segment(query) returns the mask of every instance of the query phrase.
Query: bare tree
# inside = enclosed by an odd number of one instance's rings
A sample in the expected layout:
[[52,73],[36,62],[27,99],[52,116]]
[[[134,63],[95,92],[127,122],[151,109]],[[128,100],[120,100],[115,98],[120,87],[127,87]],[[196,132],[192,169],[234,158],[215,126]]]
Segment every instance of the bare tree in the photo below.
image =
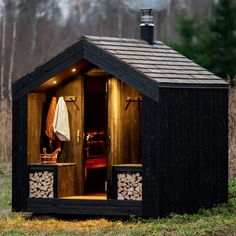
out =
[[8,95],[10,102],[12,99],[12,88],[11,90],[12,82],[13,70],[14,66],[15,52],[16,36],[16,24],[17,24],[16,20],[16,16],[14,15],[13,21],[12,38],[12,47],[10,61],[9,73],[8,80]]
[[[149,0],[147,1],[139,0],[53,0],[0,0],[0,98],[1,102],[0,107],[0,124],[2,134],[0,138],[0,154],[4,153],[3,156],[7,161],[7,156],[9,156],[11,143],[11,116],[10,112],[11,90],[11,84],[23,75],[67,46],[77,39],[81,35],[87,34],[94,35],[139,38],[139,19],[140,13],[139,9],[143,7],[150,7],[157,10],[153,13],[156,26],[156,39],[167,39],[178,40],[178,36],[176,32],[176,28],[178,21],[178,17],[183,15],[197,17],[198,19],[210,17],[211,5],[217,0]],[[61,10],[65,7],[67,10],[67,14],[62,14]]]
[[[1,65],[0,82],[0,87],[1,97],[1,101],[4,97],[4,76],[5,60],[5,50],[6,34],[6,14],[3,10],[3,15],[2,19],[3,17],[2,24],[2,30],[1,47]],[[5,8],[5,5],[2,7]]]
[[117,7],[119,8],[117,9],[118,15],[117,13],[118,18],[117,23],[118,23],[117,27],[118,31],[118,37],[122,37],[122,17],[123,19],[122,14],[122,5],[120,4],[119,3]]

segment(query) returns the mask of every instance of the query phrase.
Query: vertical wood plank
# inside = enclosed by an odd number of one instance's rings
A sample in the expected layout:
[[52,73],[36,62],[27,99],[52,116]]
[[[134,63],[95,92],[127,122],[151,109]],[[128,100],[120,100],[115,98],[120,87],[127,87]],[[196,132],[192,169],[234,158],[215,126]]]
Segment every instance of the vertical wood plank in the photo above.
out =
[[112,187],[111,186],[111,177],[112,179],[111,169],[112,165],[119,164],[136,164],[141,163],[140,142],[140,111],[137,103],[131,103],[126,111],[125,108],[127,104],[126,98],[130,96],[133,100],[140,95],[138,91],[127,85],[119,80],[115,78],[110,78],[108,81],[108,131],[109,141],[108,164],[108,186]]
[[[131,137],[130,146],[131,147],[130,154],[130,163],[137,164],[137,163],[141,163],[141,140],[141,122],[142,102],[133,104],[130,108],[130,133]],[[136,90],[132,89],[131,90],[132,98],[136,98],[138,97],[142,98],[141,94]]]
[[160,147],[159,145],[161,136],[159,124],[160,120],[160,116],[158,103],[157,103],[143,95],[142,108],[142,130],[141,134],[142,150],[143,175],[143,193],[142,212],[142,216],[147,218],[152,217],[156,217],[160,215],[159,208],[159,195],[163,194],[161,191],[160,182],[162,181],[159,177],[161,168],[160,165]]
[[58,188],[58,197],[61,198],[59,197],[73,196],[78,195],[78,185],[76,175],[76,166],[72,165],[68,165],[70,166],[57,166],[58,172],[57,170],[58,177],[57,181],[59,182],[57,184]]
[[[228,192],[227,187],[228,182],[227,167],[228,160],[227,109],[227,98],[228,100],[227,90],[201,89],[160,89],[160,140],[160,149],[159,158],[160,163],[159,176],[160,180],[159,187],[160,190],[159,197],[160,202],[159,217],[174,212],[180,213],[196,211],[199,207],[211,207],[213,204],[226,201]],[[153,166],[152,160],[150,168]]]
[[121,157],[120,153],[122,147],[119,141],[120,139],[120,134],[122,131],[120,126],[120,130],[119,128],[120,116],[121,111],[121,107],[120,102],[121,104],[120,95],[120,83],[116,78],[112,78],[108,80],[108,129],[109,143],[108,164],[108,179],[110,183],[111,181],[111,166],[117,162],[120,163],[119,157],[120,158]]
[[28,164],[31,163],[39,163],[41,162],[40,157],[40,139],[42,127],[41,128],[42,123],[43,111],[43,104],[46,100],[46,98],[45,93],[30,93],[32,94],[28,94],[28,131],[27,135],[28,143]]
[[[140,96],[139,92],[126,84],[115,78],[110,78],[108,84],[108,131],[110,138],[109,165],[109,173],[111,170],[111,165],[118,164],[135,164],[140,163],[140,156],[141,158],[140,149],[140,112],[139,108],[138,103],[131,103],[126,111],[125,109],[127,104],[126,98],[131,97],[132,99],[136,99],[136,97]],[[111,177],[110,172],[108,177]]]
[[12,211],[24,211],[27,207],[28,185],[27,155],[27,96],[25,95],[20,99],[13,102],[12,107],[13,124],[12,131],[12,189]]
[[131,157],[131,132],[130,128],[131,116],[131,109],[133,104],[130,104],[130,105],[127,110],[125,110],[126,102],[126,98],[132,96],[131,92],[131,88],[125,84],[121,82],[120,85],[120,97],[121,103],[120,110],[121,108],[120,114],[120,118],[119,120],[121,121],[120,126],[122,127],[121,129],[120,136],[120,140],[119,140],[121,147],[123,147],[119,155],[122,156],[122,159],[120,163],[116,163],[119,164],[126,163],[130,163]]
[[[66,104],[68,109],[69,117],[70,130],[71,140],[68,142],[64,142],[64,146],[59,160],[61,162],[75,162],[76,166],[78,186],[78,194],[84,194],[84,171],[83,148],[83,143],[84,121],[84,80],[83,76],[79,76],[71,80],[67,83],[60,87],[56,90],[56,94],[59,98],[59,96],[76,96],[76,102],[67,102]],[[79,141],[77,143],[77,134],[78,130],[80,134]]]

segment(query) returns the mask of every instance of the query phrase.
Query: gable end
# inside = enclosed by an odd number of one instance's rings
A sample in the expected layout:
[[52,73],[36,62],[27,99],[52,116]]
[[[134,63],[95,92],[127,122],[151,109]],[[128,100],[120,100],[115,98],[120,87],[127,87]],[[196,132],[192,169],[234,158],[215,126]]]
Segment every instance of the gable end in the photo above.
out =
[[84,42],[83,41],[79,41],[68,48],[61,53],[44,64],[36,68],[35,70],[21,78],[21,79],[14,83],[12,87],[13,94],[12,95],[13,97],[13,101],[17,100],[29,92],[35,89],[52,77],[64,70],[70,66],[83,58],[84,46],[83,47]]
[[13,84],[13,101],[17,100],[26,94],[35,89],[55,75],[82,59],[85,59],[108,72],[122,81],[133,87],[142,93],[154,100],[154,101],[158,101],[158,84],[147,77],[140,73],[130,66],[104,50],[98,47],[85,38],[81,38],[80,41],[74,44],[58,55],[50,60],[46,63],[38,67],[33,71],[22,78],[18,81]]

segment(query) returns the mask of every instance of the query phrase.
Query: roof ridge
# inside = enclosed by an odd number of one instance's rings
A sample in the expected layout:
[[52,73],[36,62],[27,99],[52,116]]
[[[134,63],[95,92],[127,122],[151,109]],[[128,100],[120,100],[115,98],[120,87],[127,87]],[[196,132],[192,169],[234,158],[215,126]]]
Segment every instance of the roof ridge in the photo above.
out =
[[112,40],[119,41],[130,41],[128,42],[132,41],[141,42],[146,42],[146,41],[141,39],[135,38],[118,37],[110,36],[112,37],[108,36],[98,36],[88,35],[84,35],[80,38],[95,39],[99,40],[112,41]]

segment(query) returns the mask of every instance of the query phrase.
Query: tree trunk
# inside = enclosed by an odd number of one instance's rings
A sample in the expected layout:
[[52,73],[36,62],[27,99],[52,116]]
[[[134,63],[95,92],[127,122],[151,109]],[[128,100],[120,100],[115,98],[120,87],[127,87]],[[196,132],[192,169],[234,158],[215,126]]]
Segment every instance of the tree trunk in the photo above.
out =
[[121,38],[122,36],[122,13],[121,4],[118,4],[118,37]]
[[1,48],[1,67],[0,84],[1,100],[3,100],[4,96],[4,71],[5,53],[6,30],[6,14],[3,14],[2,29],[2,36],[1,43],[2,41]]
[[36,11],[37,10],[33,11],[34,15],[32,15],[32,26],[31,24],[32,32],[31,47],[31,55],[34,56],[36,47],[37,30],[37,20]]
[[12,80],[14,64],[15,52],[16,36],[16,18],[14,15],[13,23],[12,40],[12,48],[10,62],[9,74],[8,83],[8,95],[10,102],[12,99],[12,90],[11,88],[12,84]]

